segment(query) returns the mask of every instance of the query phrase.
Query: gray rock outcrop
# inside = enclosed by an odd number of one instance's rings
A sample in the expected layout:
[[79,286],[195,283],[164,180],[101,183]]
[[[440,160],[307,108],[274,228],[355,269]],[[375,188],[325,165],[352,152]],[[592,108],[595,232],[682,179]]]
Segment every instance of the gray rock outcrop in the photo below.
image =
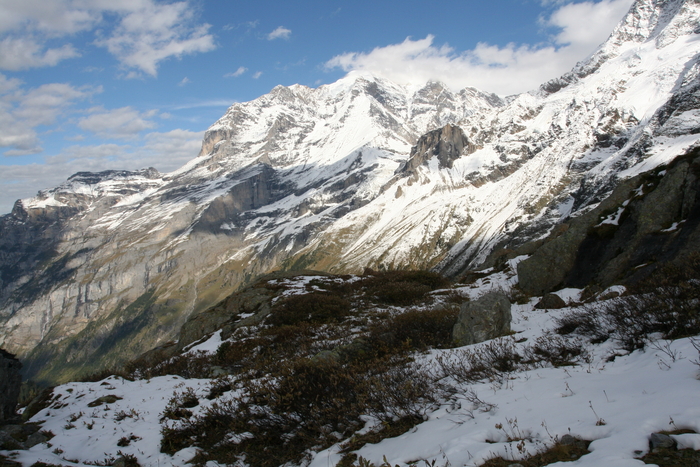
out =
[[15,418],[18,399],[20,391],[21,381],[20,370],[22,366],[20,362],[12,354],[0,349],[0,423]]
[[665,166],[624,181],[594,209],[559,226],[530,257],[518,264],[519,287],[528,294],[539,295],[559,288],[595,285],[604,288],[614,284],[631,284],[646,277],[664,264],[690,255],[700,250],[700,150],[696,149]]
[[405,173],[414,173],[417,167],[418,167],[434,157],[437,157],[440,167],[444,167],[451,168],[454,161],[464,154],[470,154],[474,152],[476,148],[468,139],[461,128],[455,125],[448,124],[441,128],[429,132],[422,136],[414,147],[412,147],[410,156],[401,171]]
[[659,433],[652,433],[649,440],[652,450],[661,449],[673,449],[676,445],[676,441],[671,437],[665,434]]
[[535,306],[536,309],[559,309],[563,308],[567,306],[566,302],[560,297],[558,295],[551,293],[547,293],[542,298]]
[[467,302],[462,304],[457,322],[453,329],[453,338],[456,344],[460,346],[474,344],[507,334],[510,330],[511,316],[511,304],[507,296],[501,292],[491,292],[474,301]]

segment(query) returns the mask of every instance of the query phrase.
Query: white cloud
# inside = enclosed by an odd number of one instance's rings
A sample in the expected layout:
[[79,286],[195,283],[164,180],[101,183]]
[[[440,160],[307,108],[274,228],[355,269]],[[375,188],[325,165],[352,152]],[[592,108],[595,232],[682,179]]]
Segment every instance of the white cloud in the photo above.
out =
[[[423,39],[415,40],[407,38],[404,42],[376,48],[368,53],[355,52],[335,56],[325,64],[328,69],[340,68],[347,72],[369,72],[402,83],[423,83],[431,79],[441,81],[455,90],[470,86],[504,95],[513,94],[534,89],[544,82],[568,71],[575,63],[594,51],[595,47],[603,42],[630,6],[633,0],[604,0],[598,3],[588,2],[564,5],[557,10],[543,23],[560,29],[554,38],[554,45],[543,45],[537,46],[509,44],[503,47],[481,43],[472,50],[459,53],[447,45],[433,46],[434,36],[430,35]],[[590,26],[595,21],[595,27]]]
[[267,36],[268,40],[283,39],[288,39],[290,36],[292,31],[283,27],[284,26],[279,26]]
[[44,164],[14,165],[3,165],[0,171],[0,214],[9,212],[17,199],[33,196],[40,190],[55,186],[63,182],[71,175],[80,171],[100,171],[112,169],[135,170],[151,166],[162,172],[167,172],[177,169],[196,156],[200,149],[204,132],[195,132],[177,129],[166,132],[153,132],[144,136],[143,144],[136,146],[132,145],[107,144],[88,146],[72,146],[63,150],[61,154],[47,158]]
[[[53,37],[74,33],[90,29],[101,20],[101,10],[105,9],[97,5],[107,2],[84,0],[3,0],[0,4],[0,33],[24,29],[41,32]],[[119,4],[118,0],[112,3]]]
[[78,126],[82,129],[94,133],[103,138],[130,139],[135,139],[142,131],[155,128],[157,126],[155,122],[148,120],[156,115],[157,111],[151,111],[142,113],[128,106],[112,110],[106,110],[100,109],[91,115],[83,118],[78,121]]
[[96,92],[100,92],[102,88],[76,88],[64,83],[53,83],[43,85],[25,92],[18,107],[14,110],[14,116],[22,120],[31,122],[34,125],[50,125],[56,122],[57,118],[75,101],[86,99]]
[[196,108],[209,107],[229,107],[237,101],[232,100],[220,99],[215,100],[209,100],[190,103],[186,104],[182,104],[175,107],[174,106],[174,110],[179,110]]
[[182,87],[191,82],[192,81],[188,79],[190,78],[184,77],[178,84],[178,86]]
[[234,72],[225,74],[224,77],[238,77],[244,74],[244,73],[249,70],[245,67],[241,66]]
[[258,71],[254,73],[252,77],[253,79],[257,79],[261,77],[263,73],[262,71]]
[[16,71],[45,66],[53,66],[63,60],[76,57],[80,55],[71,44],[66,44],[58,48],[46,48],[40,43],[33,38],[21,38],[7,37],[0,41],[0,69]]
[[197,156],[201,148],[204,132],[194,132],[187,130],[178,129],[166,132],[155,132],[147,134],[145,138],[145,143],[136,153],[132,158],[135,164],[144,160],[145,165],[156,167],[159,171],[164,172],[172,171],[179,168],[193,158]]
[[49,42],[67,41],[78,32],[93,31],[96,37],[94,44],[105,48],[118,59],[131,76],[138,76],[141,72],[156,77],[159,63],[169,58],[213,50],[216,46],[212,35],[208,32],[211,26],[205,23],[198,24],[189,1],[168,3],[151,0],[3,0],[0,4],[0,69],[16,70],[55,65],[60,61],[80,55],[69,41],[55,48],[46,47]]
[[555,37],[557,44],[569,45],[571,53],[590,53],[607,38],[613,28],[628,10],[632,2],[631,0],[604,0],[597,3],[589,2],[567,4],[555,11],[546,22],[546,25],[562,29]]
[[139,70],[156,77],[158,64],[165,59],[200,52],[206,52],[215,49],[214,38],[208,32],[210,24],[193,25],[193,13],[188,3],[157,4],[150,1],[144,5],[125,14],[118,25],[109,37],[98,39],[95,43],[105,47],[122,62],[126,68]]
[[47,84],[28,90],[23,87],[22,82],[16,79],[8,79],[0,73],[0,148],[10,148],[4,151],[4,156],[17,156],[41,152],[40,142],[37,132],[37,128],[43,125],[51,125],[57,122],[61,116],[65,116],[76,102],[87,99],[95,93],[101,92],[101,88],[82,87],[78,88],[66,84],[58,83]]
[[[95,166],[95,162],[105,159],[112,161],[124,155],[131,146],[122,145],[111,143],[106,144],[94,145],[88,145],[84,146],[78,145],[71,146],[64,148],[61,154],[55,156],[47,157],[45,162],[49,165],[62,164],[70,164],[82,160],[89,159],[88,164]],[[49,188],[52,186],[48,185],[43,188]]]

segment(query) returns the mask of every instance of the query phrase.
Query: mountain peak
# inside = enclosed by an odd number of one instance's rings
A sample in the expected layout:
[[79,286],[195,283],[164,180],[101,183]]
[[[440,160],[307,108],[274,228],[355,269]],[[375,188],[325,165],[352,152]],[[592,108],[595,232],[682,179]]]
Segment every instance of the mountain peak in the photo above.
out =
[[633,4],[628,13],[613,32],[610,40],[616,44],[623,42],[643,42],[654,38],[660,48],[666,45],[679,36],[698,32],[698,3],[694,0],[638,0]]
[[[587,59],[578,63],[572,71],[545,83],[540,87],[540,91],[549,94],[556,92],[572,83],[597,71],[604,63],[629,51],[634,54],[634,50],[647,44],[659,49],[664,48],[684,37],[700,34],[700,4],[695,0],[636,0],[628,12],[604,43]],[[634,61],[628,61],[629,66],[634,66]]]

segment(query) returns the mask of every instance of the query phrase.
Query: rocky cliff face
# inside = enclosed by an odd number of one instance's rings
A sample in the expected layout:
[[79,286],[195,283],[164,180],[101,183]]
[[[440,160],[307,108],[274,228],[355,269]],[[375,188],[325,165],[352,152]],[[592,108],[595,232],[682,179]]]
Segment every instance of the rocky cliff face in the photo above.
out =
[[690,258],[700,252],[700,152],[696,149],[686,156],[678,158],[670,164],[624,181],[601,203],[593,210],[561,224],[529,258],[519,263],[518,270],[521,288],[526,292],[538,295],[562,287],[584,287],[593,285],[603,288],[616,283],[632,283],[651,274],[654,270],[671,261]]
[[399,173],[404,174],[415,174],[418,167],[428,163],[432,158],[437,158],[439,168],[452,168],[453,162],[462,156],[473,153],[476,149],[470,142],[460,127],[448,124],[443,127],[429,132],[422,136],[414,147],[412,147],[409,157],[404,166],[400,169]]
[[12,355],[0,348],[0,423],[14,419],[16,415],[17,406],[21,383],[21,379],[20,370],[22,366],[20,362]]
[[589,213],[622,182],[684,155],[700,138],[700,88],[697,31],[700,7],[696,2],[639,0],[602,48],[567,75],[543,85],[541,89],[505,100],[469,88],[454,94],[438,82],[411,89],[372,76],[350,77],[317,89],[279,86],[253,102],[236,104],[206,132],[200,155],[174,173],[160,174],[153,170],[75,175],[63,185],[18,202],[11,214],[0,218],[0,344],[26,358],[27,373],[54,380],[114,363],[171,340],[188,315],[204,310],[256,276],[275,269],[311,269],[356,273],[365,268],[433,268],[451,276],[492,260],[494,252],[517,249],[547,236],[559,224]]

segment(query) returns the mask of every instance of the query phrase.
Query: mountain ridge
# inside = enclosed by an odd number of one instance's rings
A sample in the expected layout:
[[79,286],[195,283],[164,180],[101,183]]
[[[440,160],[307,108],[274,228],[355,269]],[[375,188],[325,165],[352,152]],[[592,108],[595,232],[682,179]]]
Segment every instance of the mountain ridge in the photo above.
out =
[[[364,269],[432,268],[452,277],[489,261],[495,250],[511,250],[545,237],[565,219],[589,212],[623,180],[651,170],[689,151],[700,138],[699,40],[696,26],[700,13],[698,2],[638,0],[601,49],[568,74],[531,92],[504,99],[469,88],[455,93],[436,81],[413,89],[377,77],[351,76],[317,89],[279,86],[254,101],[233,105],[205,134],[200,154],[180,169],[165,175],[153,170],[74,175],[64,184],[17,203],[12,213],[0,218],[0,345],[48,368],[59,357],[71,363],[73,373],[90,369],[83,356],[105,344],[111,351],[99,364],[109,365],[168,341],[187,317],[207,308],[256,276],[277,269],[317,269],[332,272],[360,272]],[[139,343],[131,352],[124,349],[129,341]],[[41,365],[29,363],[29,372],[38,371]]]

